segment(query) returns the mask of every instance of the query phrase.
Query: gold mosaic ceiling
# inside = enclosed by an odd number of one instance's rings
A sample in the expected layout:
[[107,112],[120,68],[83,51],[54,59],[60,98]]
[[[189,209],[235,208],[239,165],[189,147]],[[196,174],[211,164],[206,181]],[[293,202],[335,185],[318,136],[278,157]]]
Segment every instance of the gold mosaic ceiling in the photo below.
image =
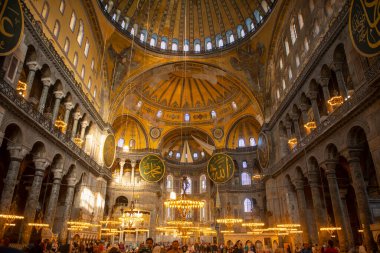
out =
[[[194,46],[198,40],[201,48],[199,52],[204,52],[208,53],[218,49],[223,49],[232,47],[238,42],[248,38],[257,31],[269,15],[274,7],[276,0],[116,0],[112,1],[104,0],[98,0],[99,5],[107,18],[127,36],[132,38],[131,33],[135,33],[136,42],[143,44],[145,40],[148,50],[154,50],[163,51],[167,53],[175,53],[183,50],[184,44],[189,44],[189,53],[194,52]],[[160,49],[161,41],[166,41],[167,46],[167,50]],[[211,41],[213,50],[206,50],[206,45],[209,39]],[[174,51],[171,46],[174,42],[178,45],[178,49]],[[219,46],[219,38],[223,39],[223,45]],[[155,43],[151,45],[151,38],[155,38]],[[144,38],[141,40],[141,33],[144,33]],[[229,39],[232,33],[234,40]],[[245,31],[241,33],[242,28]]]

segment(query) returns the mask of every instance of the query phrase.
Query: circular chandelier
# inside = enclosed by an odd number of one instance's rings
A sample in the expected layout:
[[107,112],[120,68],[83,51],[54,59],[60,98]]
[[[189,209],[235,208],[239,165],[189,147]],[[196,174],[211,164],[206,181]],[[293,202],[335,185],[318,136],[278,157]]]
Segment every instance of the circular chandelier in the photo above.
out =
[[215,220],[218,221],[216,222],[222,224],[231,225],[241,223],[243,222],[243,219],[239,218],[223,218]]

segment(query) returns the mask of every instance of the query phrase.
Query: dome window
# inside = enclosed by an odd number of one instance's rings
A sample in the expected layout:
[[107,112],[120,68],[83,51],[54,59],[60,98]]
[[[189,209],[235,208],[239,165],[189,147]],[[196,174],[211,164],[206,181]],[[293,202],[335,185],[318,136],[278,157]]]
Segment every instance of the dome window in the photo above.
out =
[[256,146],[256,142],[254,138],[252,137],[248,140],[250,141],[250,145],[251,147]]
[[248,162],[244,160],[242,163],[243,170],[244,168],[245,170],[248,166],[247,163]]
[[245,147],[245,142],[243,138],[240,138],[238,141],[238,147]]
[[213,109],[213,111],[211,111],[211,118],[214,119],[216,118],[216,113]]
[[158,117],[156,118],[161,118],[163,114],[161,110],[159,110],[156,115]]
[[187,112],[184,116],[184,118],[185,122],[189,122],[190,120],[190,116]]
[[251,178],[249,174],[245,172],[244,171],[241,175],[241,180],[243,181],[241,181],[243,186],[247,186],[251,185]]
[[173,151],[171,149],[168,154],[168,157],[171,158],[172,158],[173,154]]
[[176,159],[179,160],[181,156],[179,152],[177,152],[176,155]]

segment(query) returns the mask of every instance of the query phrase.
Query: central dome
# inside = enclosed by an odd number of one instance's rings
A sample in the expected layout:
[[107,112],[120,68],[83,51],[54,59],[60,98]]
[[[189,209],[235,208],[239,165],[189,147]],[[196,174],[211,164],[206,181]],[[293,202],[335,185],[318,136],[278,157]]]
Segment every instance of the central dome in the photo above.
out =
[[126,36],[135,40],[135,42],[150,50],[165,53],[177,54],[181,52],[187,52],[197,54],[206,54],[230,48],[238,42],[243,41],[255,33],[264,22],[271,12],[275,4],[276,0],[256,0],[258,1],[236,0],[229,1],[223,0],[151,0],[147,1],[139,0],[98,0],[100,7],[107,18]]

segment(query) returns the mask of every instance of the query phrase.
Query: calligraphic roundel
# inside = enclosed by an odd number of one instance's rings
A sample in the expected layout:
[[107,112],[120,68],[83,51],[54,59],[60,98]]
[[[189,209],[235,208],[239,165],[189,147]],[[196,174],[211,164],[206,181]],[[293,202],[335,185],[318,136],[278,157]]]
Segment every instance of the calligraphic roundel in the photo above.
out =
[[349,19],[349,31],[352,42],[357,51],[361,54],[367,57],[378,55],[380,51],[380,0],[352,0],[350,8]]
[[104,164],[107,168],[111,168],[114,162],[116,153],[116,144],[114,135],[110,134],[106,137],[104,144],[103,151],[103,158]]
[[213,182],[218,183],[224,183],[230,180],[232,177],[234,173],[235,166],[233,161],[231,157],[225,154],[219,153],[214,155],[210,158],[210,159],[207,166],[207,173],[209,177]]
[[140,175],[145,181],[152,182],[157,182],[162,179],[165,173],[165,165],[163,161],[161,160],[159,156],[150,154],[144,157],[139,164]]
[[18,46],[21,41],[24,28],[24,19],[23,12],[21,7],[20,0],[5,0],[0,2],[0,56],[8,55],[12,53]]

